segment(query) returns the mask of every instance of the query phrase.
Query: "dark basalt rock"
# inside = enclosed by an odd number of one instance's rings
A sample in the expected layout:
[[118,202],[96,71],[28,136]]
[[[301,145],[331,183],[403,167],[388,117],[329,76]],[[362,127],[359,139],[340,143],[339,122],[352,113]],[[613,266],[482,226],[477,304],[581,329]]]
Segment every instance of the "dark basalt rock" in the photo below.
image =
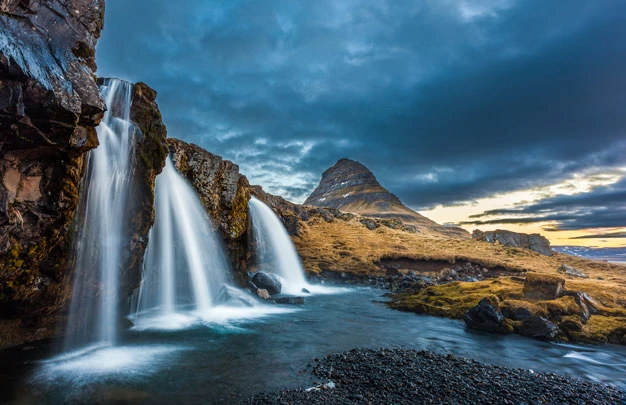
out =
[[[53,336],[56,312],[70,294],[66,283],[71,233],[71,222],[78,204],[78,190],[84,171],[84,153],[97,146],[96,128],[106,110],[93,76],[95,69],[94,49],[103,24],[104,4],[102,0],[30,1],[5,0],[0,2],[0,347]],[[44,334],[31,331],[46,330]]]
[[505,322],[505,318],[498,308],[491,303],[487,298],[483,298],[476,306],[466,312],[463,318],[468,327],[491,332],[499,332],[503,333],[508,331],[504,323]]
[[517,321],[526,319],[531,317],[532,315],[531,311],[526,308],[521,307],[511,308],[506,307],[502,309],[502,313],[505,317],[513,320],[517,320]]
[[154,222],[154,191],[156,177],[163,169],[168,152],[167,143],[167,131],[162,119],[160,111],[156,102],[157,93],[146,84],[139,82],[134,85],[130,114],[130,118],[133,123],[141,132],[138,137],[135,146],[135,166],[133,174],[133,198],[128,200],[129,223],[127,227],[128,246],[130,247],[129,255],[124,261],[128,264],[121,267],[120,288],[120,298],[125,301],[138,286],[141,280],[141,268],[145,251],[147,247],[149,232]]
[[519,330],[519,333],[524,336],[530,337],[541,340],[552,341],[557,340],[557,339],[561,333],[558,327],[553,323],[547,319],[539,316],[532,316],[523,320],[522,325]]
[[262,272],[258,272],[253,275],[251,279],[254,284],[260,289],[264,289],[268,291],[270,295],[275,295],[280,293],[282,289],[282,284],[277,276],[271,273]]
[[304,297],[296,296],[276,296],[270,298],[270,301],[275,304],[297,305],[303,305],[305,301]]
[[532,250],[547,256],[552,256],[552,252],[549,241],[546,238],[539,234],[528,234],[520,233],[504,230],[499,230],[483,232],[479,230],[474,230],[472,236],[474,239],[492,243],[498,242],[505,246],[523,248]]

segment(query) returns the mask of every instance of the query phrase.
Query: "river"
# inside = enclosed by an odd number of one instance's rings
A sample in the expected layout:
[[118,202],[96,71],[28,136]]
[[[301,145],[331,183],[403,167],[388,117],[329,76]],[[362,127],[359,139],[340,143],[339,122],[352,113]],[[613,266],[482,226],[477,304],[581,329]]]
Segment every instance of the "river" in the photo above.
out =
[[231,403],[259,392],[284,387],[311,386],[315,381],[308,371],[314,359],[336,352],[358,347],[384,347],[420,349],[476,359],[481,362],[556,373],[615,385],[626,390],[626,348],[619,346],[599,346],[546,343],[514,335],[496,335],[467,330],[461,321],[394,311],[372,300],[379,300],[383,291],[364,287],[347,289],[341,293],[308,297],[304,306],[274,306],[267,309],[218,309],[213,317],[202,324],[193,324],[177,330],[130,330],[125,332],[120,347],[92,351],[82,357],[45,360],[54,344],[35,345],[32,350],[11,349],[0,352],[0,399],[19,403],[106,402],[119,400],[131,403]]

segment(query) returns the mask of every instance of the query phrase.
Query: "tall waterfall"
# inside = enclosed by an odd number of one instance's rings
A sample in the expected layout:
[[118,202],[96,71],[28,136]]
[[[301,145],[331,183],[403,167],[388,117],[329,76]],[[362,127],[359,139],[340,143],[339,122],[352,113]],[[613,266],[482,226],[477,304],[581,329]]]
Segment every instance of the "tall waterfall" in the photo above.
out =
[[176,322],[179,314],[193,312],[201,318],[208,314],[216,302],[220,290],[230,284],[229,269],[221,244],[200,200],[192,186],[178,173],[171,159],[168,156],[163,172],[156,178],[156,220],[150,232],[149,241],[145,256],[143,278],[138,297],[136,320],[142,324],[142,318],[154,321],[158,319],[159,326],[166,327],[170,321]]
[[99,146],[87,154],[88,165],[85,177],[81,186],[81,197],[74,250],[73,274],[74,278],[68,325],[64,347],[66,351],[88,344],[113,345],[117,339],[119,303],[118,290],[120,266],[123,260],[123,226],[125,222],[125,206],[130,192],[131,176],[134,165],[135,126],[129,121],[133,84],[116,79],[107,79],[100,89],[108,109],[101,123],[97,128]]
[[290,294],[299,294],[303,288],[311,289],[306,280],[303,269],[296,250],[283,224],[276,214],[265,204],[253,196],[249,202],[249,211],[251,216],[254,236],[257,253],[257,262],[260,270],[278,275],[283,281],[283,291]]

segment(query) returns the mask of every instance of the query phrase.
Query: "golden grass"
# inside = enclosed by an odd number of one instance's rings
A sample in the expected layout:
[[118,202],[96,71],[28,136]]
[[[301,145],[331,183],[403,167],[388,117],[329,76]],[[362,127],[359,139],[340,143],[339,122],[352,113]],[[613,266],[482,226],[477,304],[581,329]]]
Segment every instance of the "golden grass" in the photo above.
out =
[[[515,248],[467,239],[452,239],[435,235],[411,233],[382,226],[374,230],[367,229],[360,221],[358,216],[347,221],[339,219],[329,222],[317,216],[302,224],[300,236],[293,239],[307,271],[317,273],[325,270],[361,274],[385,275],[379,263],[385,259],[409,259],[417,261],[445,261],[452,264],[459,261],[468,261],[490,269],[499,268],[532,274],[535,279],[549,281],[565,279],[565,289],[571,291],[584,291],[600,303],[600,314],[592,316],[590,320],[574,338],[581,341],[598,342],[606,341],[608,336],[626,331],[626,266],[585,259],[557,253],[549,257],[527,249]],[[485,297],[497,300],[502,308],[525,307],[535,314],[555,318],[579,317],[579,309],[574,299],[568,296],[553,300],[537,301],[526,299],[523,293],[524,283],[508,277],[500,277],[472,283],[454,282],[427,288],[416,294],[402,297],[393,304],[394,308],[447,317],[458,318]],[[571,266],[588,275],[587,280],[565,275],[556,272],[562,264]]]

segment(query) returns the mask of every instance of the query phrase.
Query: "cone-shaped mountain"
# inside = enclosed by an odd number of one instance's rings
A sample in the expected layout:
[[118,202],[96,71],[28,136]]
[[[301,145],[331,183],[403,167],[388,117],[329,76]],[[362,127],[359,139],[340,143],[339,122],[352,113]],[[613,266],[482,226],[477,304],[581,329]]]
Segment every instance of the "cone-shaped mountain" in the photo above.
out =
[[320,183],[303,204],[338,209],[342,211],[377,218],[397,219],[408,225],[415,225],[418,229],[425,228],[439,233],[452,234],[458,236],[469,237],[468,233],[456,227],[444,227],[425,217],[405,206],[398,197],[383,187],[377,180],[373,173],[365,166],[359,162],[345,158],[343,158],[323,173]]

